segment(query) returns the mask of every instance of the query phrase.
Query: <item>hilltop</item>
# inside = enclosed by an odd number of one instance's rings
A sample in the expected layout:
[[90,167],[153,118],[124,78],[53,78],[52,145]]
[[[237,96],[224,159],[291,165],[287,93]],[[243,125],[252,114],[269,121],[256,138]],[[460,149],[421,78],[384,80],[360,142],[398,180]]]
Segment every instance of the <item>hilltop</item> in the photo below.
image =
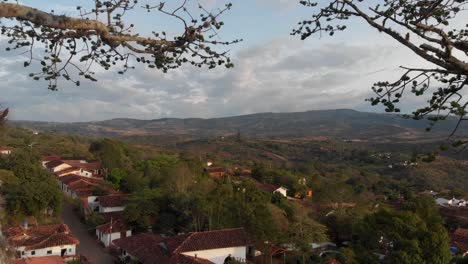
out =
[[[149,120],[122,118],[93,122],[58,123],[54,122],[19,121],[10,121],[13,125],[34,130],[94,137],[106,137],[123,138],[146,137],[150,140],[158,139],[157,141],[165,142],[228,136],[239,134],[246,137],[261,139],[288,139],[295,138],[317,140],[332,138],[339,139],[370,140],[376,141],[400,139],[405,140],[418,140],[422,138],[436,139],[447,135],[455,125],[456,120],[452,119],[438,124],[429,134],[424,131],[429,123],[425,120],[417,121],[410,119],[406,119],[399,115],[371,113],[345,109],[324,110],[288,113],[262,113],[230,117],[205,119],[197,118],[168,118]],[[462,127],[460,131],[465,134],[468,128]]]

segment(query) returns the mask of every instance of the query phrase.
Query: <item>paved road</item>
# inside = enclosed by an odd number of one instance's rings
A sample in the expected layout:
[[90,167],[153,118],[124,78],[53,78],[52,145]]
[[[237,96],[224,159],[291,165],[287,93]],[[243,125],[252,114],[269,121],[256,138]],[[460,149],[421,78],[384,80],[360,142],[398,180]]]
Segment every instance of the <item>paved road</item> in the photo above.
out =
[[77,253],[85,256],[91,263],[96,264],[112,264],[113,260],[112,256],[106,252],[104,250],[92,236],[88,233],[86,225],[81,222],[75,212],[73,212],[72,205],[66,202],[64,202],[62,213],[61,215],[64,223],[68,225],[76,237],[79,239],[80,243],[77,247]]

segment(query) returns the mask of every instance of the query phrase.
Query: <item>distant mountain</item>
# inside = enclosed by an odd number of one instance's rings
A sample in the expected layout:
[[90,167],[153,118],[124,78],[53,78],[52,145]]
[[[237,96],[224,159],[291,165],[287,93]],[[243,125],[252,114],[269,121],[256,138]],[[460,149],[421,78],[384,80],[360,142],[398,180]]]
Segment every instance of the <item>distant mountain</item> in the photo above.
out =
[[[447,136],[456,125],[456,120],[452,119],[439,123],[430,133],[424,132],[429,122],[424,120],[418,121],[404,118],[398,115],[360,112],[346,109],[325,110],[289,113],[263,113],[222,118],[213,118],[209,119],[191,118],[183,119],[169,118],[150,120],[144,120],[121,118],[96,122],[87,122],[65,123],[25,121],[9,121],[13,125],[34,130],[97,137],[153,137],[187,139],[197,139],[238,135],[256,138],[290,138],[313,139],[334,138],[356,140],[389,140],[396,139],[415,140],[423,138],[437,138],[443,136]],[[461,128],[461,133],[468,134],[467,126]]]

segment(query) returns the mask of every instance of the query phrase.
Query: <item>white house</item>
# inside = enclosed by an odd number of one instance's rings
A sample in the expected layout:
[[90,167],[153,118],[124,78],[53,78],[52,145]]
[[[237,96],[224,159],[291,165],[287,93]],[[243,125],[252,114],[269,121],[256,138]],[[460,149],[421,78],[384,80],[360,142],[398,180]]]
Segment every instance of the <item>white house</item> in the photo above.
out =
[[242,228],[237,228],[202,232],[197,232],[175,236],[176,237],[164,238],[150,234],[142,234],[122,239],[115,240],[113,244],[120,249],[121,259],[128,263],[136,259],[144,264],[157,263],[177,264],[180,263],[204,263],[223,264],[229,259],[241,262],[247,262],[247,255],[253,255],[250,241],[244,229]]
[[132,232],[122,220],[117,220],[113,221],[111,220],[110,222],[96,227],[96,235],[100,241],[104,244],[105,247],[108,247],[112,242],[113,241],[117,239],[129,237],[132,235]]
[[436,200],[436,204],[440,206],[446,206],[450,203],[448,203],[449,201],[448,199],[442,198],[437,198]]
[[60,160],[52,160],[54,161],[47,162],[45,165],[49,172],[53,173],[67,169],[72,167],[72,166]]
[[79,242],[77,238],[73,235],[67,225],[63,224],[36,226],[28,226],[27,221],[23,226],[11,227],[3,233],[7,237],[9,244],[13,246],[17,252],[17,255],[21,258],[25,258],[51,256],[60,256],[64,258],[74,258],[76,255],[76,246]]
[[9,147],[5,147],[4,146],[0,147],[0,154],[3,155],[10,155],[13,149]]
[[275,190],[274,193],[280,193],[282,196],[287,197],[287,193],[288,189],[284,187],[281,186]]
[[131,195],[127,194],[113,194],[109,195],[96,197],[96,206],[98,207],[98,211],[101,213],[116,212],[124,211],[126,205],[129,197]]

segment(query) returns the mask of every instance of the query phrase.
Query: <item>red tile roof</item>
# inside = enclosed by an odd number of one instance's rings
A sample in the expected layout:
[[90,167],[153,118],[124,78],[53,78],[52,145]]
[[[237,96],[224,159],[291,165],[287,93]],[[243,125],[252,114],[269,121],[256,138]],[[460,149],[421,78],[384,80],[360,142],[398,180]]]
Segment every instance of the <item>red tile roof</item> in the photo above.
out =
[[234,229],[227,229],[211,231],[203,232],[195,232],[190,234],[175,250],[175,252],[179,253],[212,249],[246,246],[251,244],[247,234],[243,228],[236,228]]
[[170,263],[170,255],[161,248],[159,244],[164,238],[154,234],[144,233],[136,235],[112,241],[114,245],[121,249],[126,251],[127,253],[136,258],[142,263],[147,264]]
[[64,264],[66,263],[64,259],[59,256],[45,256],[47,257],[42,257],[26,258],[14,260],[9,264]]
[[73,235],[67,225],[63,224],[58,224],[54,225],[46,225],[34,227],[25,228],[21,226],[13,227],[7,229],[4,233],[10,243],[11,244],[17,247],[25,246],[27,251],[29,250],[52,247],[54,246],[71,245],[75,245],[79,243],[78,239]]
[[55,160],[60,160],[61,158],[60,156],[54,155],[50,155],[46,156],[42,156],[42,161],[45,162],[49,162]]
[[124,211],[114,211],[116,212],[112,212],[98,213],[102,216],[103,216],[106,222],[110,222],[111,218],[113,221],[122,220],[123,222],[124,218]]
[[13,148],[4,146],[0,146],[0,151],[9,151],[13,150]]
[[461,228],[457,228],[453,234],[451,235],[452,241],[455,241],[464,243],[468,244],[468,229]]
[[126,225],[124,221],[119,219],[113,219],[112,222],[109,222],[105,224],[97,226],[96,229],[100,231],[101,233],[105,233],[105,234],[127,231],[131,229]]
[[256,184],[259,188],[268,192],[273,192],[280,188],[281,186],[270,184],[265,184],[258,182],[256,182]]
[[116,240],[113,243],[118,247],[124,250],[145,264],[161,263],[188,264],[209,264],[213,263],[205,259],[188,257],[181,254],[188,252],[223,248],[249,246],[251,243],[243,227],[234,229],[230,229],[202,232],[196,232],[177,236],[169,238],[163,238],[157,235],[151,234],[141,234]]
[[127,204],[130,194],[112,194],[110,195],[97,197],[97,201],[99,201],[101,207],[119,207],[124,206]]
[[208,167],[210,168],[206,168],[206,171],[209,173],[225,173],[226,171],[226,169],[221,167]]
[[55,172],[54,174],[58,176],[66,174],[69,174],[75,172],[80,171],[80,168],[76,167],[71,167]]
[[64,160],[64,162],[72,166],[87,170],[92,171],[99,170],[101,166],[101,163],[98,161],[86,162],[84,163],[79,160]]
[[51,161],[46,163],[46,167],[49,169],[51,169],[63,164],[64,164],[64,162],[60,160],[53,160]]

